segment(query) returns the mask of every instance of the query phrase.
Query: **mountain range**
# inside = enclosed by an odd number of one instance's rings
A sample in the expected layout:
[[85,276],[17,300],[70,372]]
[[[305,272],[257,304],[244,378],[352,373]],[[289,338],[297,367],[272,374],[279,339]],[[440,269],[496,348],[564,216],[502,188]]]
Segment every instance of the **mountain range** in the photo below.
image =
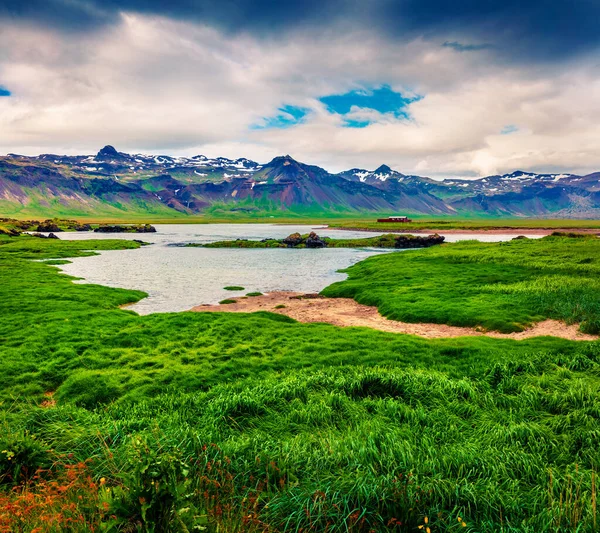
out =
[[372,171],[356,168],[335,174],[317,166],[300,163],[288,155],[275,158],[267,164],[260,164],[248,159],[208,158],[202,155],[189,158],[160,155],[129,155],[107,145],[94,156],[62,156],[47,154],[34,157],[11,154],[0,158],[0,215],[63,216],[120,216],[130,214],[149,214],[165,216],[207,214],[351,214],[360,212],[444,215],[469,215],[527,217],[600,218],[600,172],[583,176],[572,174],[539,174],[520,171],[470,180],[460,179],[435,180],[425,177],[403,174],[383,165]]

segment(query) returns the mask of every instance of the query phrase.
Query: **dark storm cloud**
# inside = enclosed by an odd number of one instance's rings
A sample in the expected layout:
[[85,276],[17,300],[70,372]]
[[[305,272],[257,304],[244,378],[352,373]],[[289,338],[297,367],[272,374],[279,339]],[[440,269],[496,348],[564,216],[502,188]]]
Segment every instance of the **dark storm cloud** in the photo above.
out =
[[[462,43],[462,36],[475,43],[492,43],[499,53],[518,59],[557,59],[591,51],[600,46],[600,33],[597,28],[600,21],[600,2],[596,0],[406,0],[400,1],[388,0],[386,10],[389,31],[400,33],[406,30],[430,38],[452,36]],[[399,25],[394,25],[396,20],[401,21]]]
[[247,32],[257,35],[283,35],[293,29],[310,29],[330,28],[337,22],[345,23],[344,28],[377,30],[392,38],[401,40],[422,37],[453,48],[458,51],[474,51],[490,48],[496,53],[514,60],[553,60],[588,52],[600,45],[600,34],[597,30],[600,19],[600,0],[453,0],[287,0],[17,0],[0,0],[0,17],[31,21],[71,31],[100,27],[117,19],[119,11],[124,11],[163,16],[209,24],[228,32]]
[[459,52],[470,52],[483,50],[492,48],[494,46],[486,43],[482,44],[466,44],[455,41],[447,41],[442,44],[443,48],[444,47],[453,49]]

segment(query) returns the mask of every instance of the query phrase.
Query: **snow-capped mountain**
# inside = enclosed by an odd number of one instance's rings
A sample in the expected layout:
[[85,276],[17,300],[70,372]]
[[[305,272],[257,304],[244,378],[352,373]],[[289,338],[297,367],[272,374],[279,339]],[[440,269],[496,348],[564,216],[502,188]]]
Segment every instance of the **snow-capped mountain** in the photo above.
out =
[[303,164],[288,156],[278,157],[263,165],[245,158],[174,157],[166,155],[127,154],[107,145],[94,155],[76,156],[43,155],[35,157],[12,155],[0,157],[0,199],[6,210],[1,215],[39,213],[49,215],[67,212],[98,214],[140,212],[168,214],[175,212],[194,214],[216,209],[220,212],[347,212],[412,213],[457,215],[478,214],[513,216],[600,217],[600,173],[586,175],[539,173],[521,171],[469,180],[456,178],[438,181],[425,177],[403,174],[384,164],[372,171],[355,168],[334,175],[319,167]]

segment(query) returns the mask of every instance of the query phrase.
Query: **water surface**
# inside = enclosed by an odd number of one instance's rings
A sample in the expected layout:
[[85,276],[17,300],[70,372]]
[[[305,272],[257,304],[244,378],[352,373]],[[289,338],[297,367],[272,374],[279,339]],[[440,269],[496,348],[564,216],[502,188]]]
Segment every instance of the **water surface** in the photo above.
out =
[[[148,297],[129,307],[141,314],[187,310],[199,304],[213,304],[228,297],[241,296],[248,292],[256,291],[265,293],[273,291],[319,292],[331,283],[345,279],[346,275],[337,271],[375,254],[391,252],[373,249],[241,249],[187,248],[172,246],[183,243],[204,243],[241,238],[255,239],[282,238],[294,232],[307,233],[315,229],[320,235],[344,239],[375,236],[383,233],[326,229],[322,226],[262,224],[156,224],[157,233],[145,234],[110,234],[83,232],[67,232],[58,234],[63,240],[101,239],[139,239],[153,244],[133,250],[101,251],[99,255],[72,259],[72,263],[60,267],[64,273],[84,279],[78,282],[96,283],[107,286],[146,291]],[[446,234],[447,242],[476,238],[483,241],[499,241],[512,239],[514,235],[469,234]],[[244,286],[244,291],[227,291],[222,288],[229,285]]]

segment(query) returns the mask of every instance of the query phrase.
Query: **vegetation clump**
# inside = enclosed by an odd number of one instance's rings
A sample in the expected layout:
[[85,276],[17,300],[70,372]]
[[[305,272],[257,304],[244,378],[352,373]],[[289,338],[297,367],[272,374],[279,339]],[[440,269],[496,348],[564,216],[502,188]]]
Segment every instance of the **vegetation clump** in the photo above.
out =
[[241,286],[226,286],[225,285],[224,290],[233,291],[240,291],[245,290],[245,288]]
[[116,225],[101,224],[93,230],[94,232],[105,233],[156,233],[156,228],[149,224]]
[[233,304],[237,303],[237,300],[231,299],[224,299],[219,302],[219,304]]

